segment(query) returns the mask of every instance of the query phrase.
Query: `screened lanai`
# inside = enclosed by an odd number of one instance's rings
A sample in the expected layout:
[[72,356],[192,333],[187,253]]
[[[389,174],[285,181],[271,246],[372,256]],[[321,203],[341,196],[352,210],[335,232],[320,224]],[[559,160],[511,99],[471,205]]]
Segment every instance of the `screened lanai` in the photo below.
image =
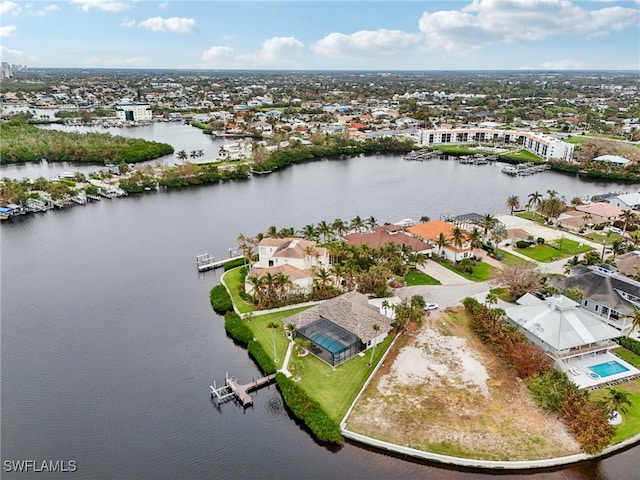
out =
[[352,357],[362,351],[365,347],[359,337],[322,316],[316,320],[298,329],[296,333],[298,337],[308,340],[312,343],[309,349],[313,354],[332,366],[336,366]]

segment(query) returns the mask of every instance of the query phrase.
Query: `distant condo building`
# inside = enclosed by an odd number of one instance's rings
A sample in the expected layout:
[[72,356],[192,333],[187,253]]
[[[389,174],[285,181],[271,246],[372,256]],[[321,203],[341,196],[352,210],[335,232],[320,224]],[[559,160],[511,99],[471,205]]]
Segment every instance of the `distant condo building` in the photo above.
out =
[[551,159],[572,160],[574,145],[559,140],[551,136],[539,133],[487,128],[456,128],[452,129],[443,129],[421,130],[420,135],[420,145],[440,145],[452,143],[469,143],[497,141],[509,144],[519,144],[527,150],[547,160]]
[[152,121],[152,112],[150,104],[146,103],[138,103],[126,100],[116,104],[116,114],[119,119],[125,121]]
[[8,79],[12,77],[13,76],[11,66],[8,62],[1,62],[0,69],[0,79]]

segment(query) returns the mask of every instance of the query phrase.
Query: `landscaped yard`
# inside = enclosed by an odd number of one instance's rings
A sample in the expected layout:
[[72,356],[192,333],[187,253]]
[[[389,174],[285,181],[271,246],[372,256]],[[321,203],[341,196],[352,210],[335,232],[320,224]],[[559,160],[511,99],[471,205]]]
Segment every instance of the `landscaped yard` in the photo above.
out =
[[[311,354],[299,357],[293,352],[290,361],[300,361],[302,365],[299,384],[308,395],[320,403],[325,411],[337,422],[340,422],[374,367],[368,366],[372,351],[368,349],[363,356],[356,356],[335,368],[328,365]],[[287,323],[286,318],[310,307],[303,307],[286,311],[252,317],[247,324],[266,352],[273,358],[274,351],[273,346],[275,341],[278,361],[275,366],[279,369],[282,367],[289,341],[284,334],[284,327]],[[391,343],[393,337],[391,335],[375,348],[374,366],[378,362]],[[276,331],[267,327],[270,322],[278,323],[279,327]]]
[[515,250],[519,253],[539,262],[547,263],[585,252],[594,248],[566,238],[561,238],[545,244],[538,244],[530,246],[526,248],[519,248]]
[[469,280],[477,282],[485,281],[490,279],[495,268],[487,263],[483,262],[478,262],[473,268],[473,272],[470,274],[461,270],[458,266],[447,260],[439,260],[440,265],[441,265],[448,269]]
[[239,291],[240,273],[242,266],[228,271],[223,274],[222,279],[228,290],[237,309],[241,313],[248,313],[254,311],[254,306],[247,303],[239,296]]
[[416,270],[412,270],[407,273],[404,279],[407,286],[426,285],[440,285],[441,282],[427,274]]

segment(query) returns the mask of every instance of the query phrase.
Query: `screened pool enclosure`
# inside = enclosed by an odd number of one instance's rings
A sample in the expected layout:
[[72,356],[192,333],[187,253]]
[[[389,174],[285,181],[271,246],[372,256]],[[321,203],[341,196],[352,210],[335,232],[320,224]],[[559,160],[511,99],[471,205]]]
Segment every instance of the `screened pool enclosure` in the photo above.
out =
[[315,355],[327,363],[333,366],[337,366],[365,349],[365,346],[359,337],[327,319],[321,316],[320,318],[300,328],[296,331],[296,335],[301,338],[310,341],[311,344],[309,350]]

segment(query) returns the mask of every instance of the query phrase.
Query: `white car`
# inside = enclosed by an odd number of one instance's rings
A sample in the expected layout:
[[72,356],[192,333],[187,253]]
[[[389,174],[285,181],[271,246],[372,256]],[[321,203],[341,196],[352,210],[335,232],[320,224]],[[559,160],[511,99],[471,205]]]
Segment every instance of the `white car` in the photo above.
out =
[[424,308],[425,311],[435,310],[439,308],[438,304],[436,303],[427,303]]

